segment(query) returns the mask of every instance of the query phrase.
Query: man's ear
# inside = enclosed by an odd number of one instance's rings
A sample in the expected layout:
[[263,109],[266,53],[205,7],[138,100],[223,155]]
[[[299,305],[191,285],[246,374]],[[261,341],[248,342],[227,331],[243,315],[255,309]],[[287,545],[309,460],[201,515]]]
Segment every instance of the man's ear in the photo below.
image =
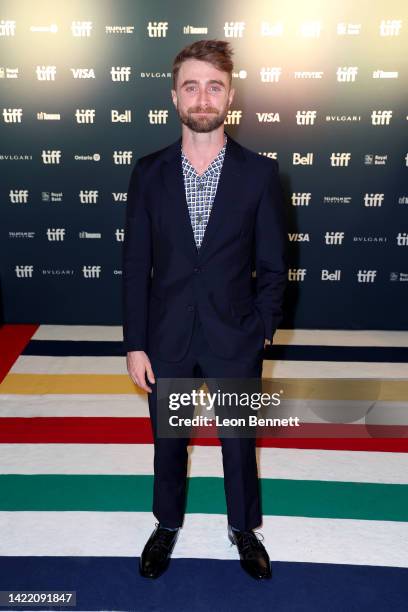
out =
[[171,94],[173,103],[176,108],[177,108],[177,95],[175,90],[173,89],[171,89]]
[[232,104],[235,93],[235,89],[233,88],[231,88],[229,92],[229,102],[230,106]]

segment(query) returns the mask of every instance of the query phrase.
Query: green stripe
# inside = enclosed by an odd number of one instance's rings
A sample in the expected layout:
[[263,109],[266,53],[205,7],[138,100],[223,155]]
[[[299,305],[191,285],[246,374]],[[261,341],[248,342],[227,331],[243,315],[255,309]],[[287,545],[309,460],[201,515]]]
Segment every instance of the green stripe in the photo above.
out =
[[[151,511],[153,477],[132,475],[1,475],[0,479],[0,511]],[[277,479],[260,479],[263,515],[272,515],[373,520],[408,521],[408,485]],[[226,514],[226,509],[223,478],[209,477],[189,478],[187,513]]]

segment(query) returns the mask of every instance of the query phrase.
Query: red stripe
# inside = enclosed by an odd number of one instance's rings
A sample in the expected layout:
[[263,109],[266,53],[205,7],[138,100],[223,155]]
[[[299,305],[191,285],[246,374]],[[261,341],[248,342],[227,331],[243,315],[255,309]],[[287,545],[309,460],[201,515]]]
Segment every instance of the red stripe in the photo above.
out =
[[31,338],[39,327],[37,324],[18,324],[14,325],[8,324],[0,327],[0,383],[7,374],[14,363],[26,346]]
[[[152,433],[150,419],[138,417],[53,417],[13,418],[5,417],[0,419],[0,443],[66,443],[131,444],[152,443]],[[261,447],[301,448],[351,450],[363,450],[401,452],[408,452],[408,440],[405,427],[400,428],[392,427],[391,431],[385,426],[380,426],[367,428],[363,425],[339,425],[312,424],[303,427],[308,430],[310,435],[329,435],[333,437],[305,437],[301,438],[277,437],[259,438],[256,443]],[[220,444],[218,438],[196,438],[191,439],[192,444],[203,446],[216,446]],[[384,432],[395,436],[398,432],[401,437],[379,437],[380,434],[384,436]]]

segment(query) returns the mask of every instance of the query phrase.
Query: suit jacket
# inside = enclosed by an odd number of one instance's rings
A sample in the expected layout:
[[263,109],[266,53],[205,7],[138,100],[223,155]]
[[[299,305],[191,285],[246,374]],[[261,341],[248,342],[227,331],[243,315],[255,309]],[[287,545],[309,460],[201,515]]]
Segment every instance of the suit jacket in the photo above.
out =
[[123,257],[123,329],[125,351],[143,350],[168,361],[178,361],[186,354],[192,332],[195,310],[198,310],[207,341],[218,356],[229,359],[263,350],[264,338],[271,339],[282,317],[282,301],[287,278],[287,222],[276,161],[251,151],[228,136],[224,160],[216,194],[200,250],[196,246],[185,194],[181,160],[181,137],[170,146],[138,159],[132,170],[128,192]]

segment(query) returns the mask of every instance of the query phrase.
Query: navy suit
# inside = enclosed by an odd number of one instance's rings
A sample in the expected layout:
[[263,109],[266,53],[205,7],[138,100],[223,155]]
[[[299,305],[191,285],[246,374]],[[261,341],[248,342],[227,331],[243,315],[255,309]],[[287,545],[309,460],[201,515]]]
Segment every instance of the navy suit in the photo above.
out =
[[[181,138],[166,148],[140,158],[134,166],[129,184],[123,256],[123,322],[125,351],[142,350],[149,356],[156,379],[148,398],[155,445],[153,512],[161,523],[170,527],[181,527],[185,508],[187,453],[188,438],[163,438],[157,435],[156,387],[158,377],[192,378],[197,376],[230,378],[255,377],[261,379],[264,338],[271,339],[282,317],[282,301],[287,278],[287,227],[277,162],[249,150],[228,136],[226,151],[217,190],[201,247],[197,250],[186,201],[181,162]],[[240,530],[254,529],[262,522],[254,438],[221,438],[228,522]],[[251,275],[256,269],[256,281]]]

